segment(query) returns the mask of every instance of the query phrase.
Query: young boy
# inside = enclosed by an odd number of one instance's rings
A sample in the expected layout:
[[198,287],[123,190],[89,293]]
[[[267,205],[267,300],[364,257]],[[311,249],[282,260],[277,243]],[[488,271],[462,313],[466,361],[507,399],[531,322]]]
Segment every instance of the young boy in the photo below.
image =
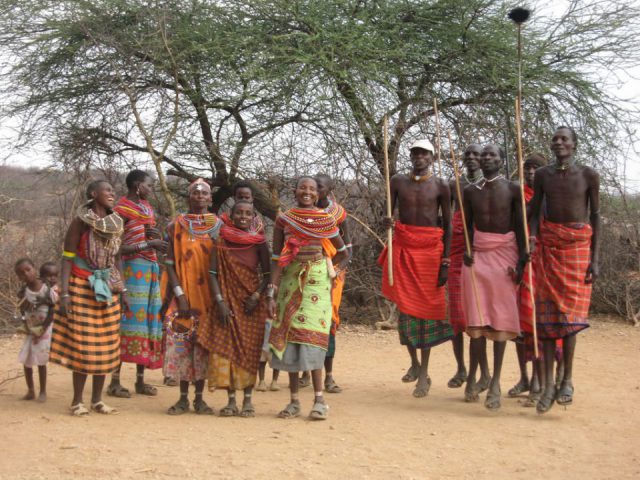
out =
[[27,334],[17,360],[24,364],[24,372],[28,391],[22,400],[32,400],[36,398],[33,376],[33,365],[38,367],[40,390],[37,400],[42,403],[46,401],[47,366],[51,342],[53,314],[53,305],[58,301],[58,294],[54,287],[57,282],[57,269],[53,264],[41,269],[41,273],[45,273],[50,284],[37,276],[34,263],[29,258],[22,258],[16,262],[14,269],[16,274],[25,287],[21,291],[20,310],[25,320],[25,330]]

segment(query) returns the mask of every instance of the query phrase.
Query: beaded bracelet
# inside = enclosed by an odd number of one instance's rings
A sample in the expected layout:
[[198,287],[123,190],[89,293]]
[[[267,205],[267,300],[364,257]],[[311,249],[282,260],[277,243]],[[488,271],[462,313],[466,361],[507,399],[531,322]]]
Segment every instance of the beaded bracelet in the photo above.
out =
[[209,270],[209,274],[214,276],[218,276],[217,275],[218,272],[215,270]]
[[274,261],[276,261],[280,259],[280,255],[272,254],[271,256],[271,260]]
[[72,259],[75,258],[77,256],[76,253],[64,250],[63,249],[62,256],[64,258]]
[[348,248],[346,244],[343,244],[343,246],[337,249],[337,252],[342,252],[346,250]]

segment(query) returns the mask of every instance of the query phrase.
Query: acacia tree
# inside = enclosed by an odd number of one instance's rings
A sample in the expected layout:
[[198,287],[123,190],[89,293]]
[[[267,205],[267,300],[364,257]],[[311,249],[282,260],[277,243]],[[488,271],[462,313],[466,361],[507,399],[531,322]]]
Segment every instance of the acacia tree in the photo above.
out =
[[239,11],[210,2],[103,0],[88,2],[80,0],[58,1],[41,0],[28,3],[13,1],[2,1],[3,10],[12,14],[4,17],[0,41],[10,54],[5,67],[12,81],[10,89],[22,89],[23,96],[11,105],[9,113],[29,119],[28,133],[56,130],[58,137],[72,139],[68,144],[98,150],[108,156],[136,152],[150,154],[156,166],[170,167],[170,173],[189,179],[205,175],[218,189],[215,200],[219,204],[229,195],[231,184],[241,176],[241,162],[246,145],[293,122],[302,124],[315,121],[319,116],[305,93],[312,85],[299,83],[290,72],[266,62],[259,56],[258,42],[265,36],[238,18]]
[[[359,165],[363,147],[373,161],[375,178],[382,169],[382,118],[388,116],[391,127],[389,154],[394,170],[401,144],[419,133],[433,135],[433,98],[438,100],[445,128],[453,130],[458,143],[476,140],[504,142],[512,137],[513,102],[516,88],[515,28],[505,17],[510,4],[502,0],[324,0],[243,0],[207,1],[77,0],[24,2],[0,0],[4,13],[0,22],[0,43],[9,54],[4,70],[9,72],[8,90],[15,94],[8,113],[24,116],[28,132],[55,131],[69,145],[88,149],[94,154],[129,155],[133,152],[150,154],[158,170],[163,164],[171,173],[188,179],[204,175],[217,187],[216,204],[227,198],[230,185],[246,171],[257,172],[256,160],[265,174],[288,172],[289,163],[261,162],[257,153],[270,147],[274,158],[283,160],[290,151],[282,153],[283,137],[311,138],[343,166]],[[584,140],[582,150],[591,153],[611,145],[612,133],[634,120],[635,112],[618,108],[614,98],[589,73],[600,65],[630,65],[638,58],[633,40],[638,21],[638,9],[619,1],[600,0],[587,3],[573,0],[559,22],[537,14],[525,29],[524,74],[525,139],[530,148],[541,148],[551,126],[561,120],[576,125]],[[266,196],[258,204],[271,216],[275,210]]]
[[[462,141],[483,139],[504,142],[505,134],[513,139],[513,110],[517,80],[516,73],[515,28],[506,15],[512,4],[499,0],[378,1],[301,1],[271,0],[263,1],[239,0],[238,4],[252,20],[270,34],[265,40],[274,61],[306,67],[305,73],[311,78],[320,78],[335,91],[338,98],[335,110],[342,111],[345,104],[361,140],[382,171],[382,118],[388,116],[392,125],[388,154],[394,165],[399,150],[398,145],[409,131],[433,115],[433,98],[437,99],[447,123]],[[586,2],[572,1],[561,18],[536,17],[525,27],[524,76],[525,137],[532,148],[540,148],[542,138],[545,146],[550,128],[559,121],[569,121],[600,151],[606,138],[636,117],[634,110],[620,110],[620,104],[591,73],[605,64],[609,69],[633,65],[638,59],[634,33],[638,25],[639,11],[632,3],[604,1]],[[434,134],[432,121],[429,134]]]

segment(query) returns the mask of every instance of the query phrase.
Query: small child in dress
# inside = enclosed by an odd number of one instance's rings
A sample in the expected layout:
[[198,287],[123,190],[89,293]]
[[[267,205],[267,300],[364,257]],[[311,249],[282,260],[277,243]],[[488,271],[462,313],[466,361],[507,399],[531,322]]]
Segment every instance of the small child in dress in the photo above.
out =
[[23,400],[32,400],[36,398],[33,376],[33,365],[38,366],[40,390],[38,401],[42,402],[46,401],[46,385],[47,367],[52,333],[53,307],[58,299],[55,285],[57,281],[57,267],[53,264],[45,263],[40,270],[39,278],[34,264],[29,258],[22,258],[15,263],[14,270],[19,279],[24,285],[19,294],[20,298],[20,310],[24,320],[24,330],[27,334],[18,357],[19,362],[24,363],[24,372],[28,390]]

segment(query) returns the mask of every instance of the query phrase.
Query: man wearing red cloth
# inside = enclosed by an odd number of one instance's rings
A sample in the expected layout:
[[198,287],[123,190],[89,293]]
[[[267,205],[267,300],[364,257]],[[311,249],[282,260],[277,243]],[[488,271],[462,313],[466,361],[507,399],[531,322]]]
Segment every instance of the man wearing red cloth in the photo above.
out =
[[[410,175],[396,173],[391,180],[391,212],[398,205],[399,221],[395,222],[389,217],[384,217],[384,227],[394,229],[393,250],[393,270],[394,286],[389,286],[387,268],[387,249],[383,251],[378,261],[383,267],[382,294],[396,304],[400,313],[398,326],[401,344],[406,345],[411,358],[411,367],[402,380],[406,382],[418,381],[413,396],[426,397],[432,382],[428,375],[428,364],[431,347],[450,340],[453,336],[453,331],[447,319],[444,286],[448,278],[449,254],[451,238],[451,217],[450,188],[446,181],[433,175],[430,169],[434,160],[434,148],[428,140],[418,140],[411,146],[410,153],[412,170]],[[438,226],[438,214],[442,213],[442,228]],[[421,362],[417,357],[417,349],[421,350]]]
[[[539,413],[546,413],[555,401],[561,405],[571,405],[573,398],[572,368],[577,333],[589,326],[587,321],[592,284],[598,276],[598,250],[600,225],[599,206],[599,175],[593,168],[574,164],[573,158],[577,144],[577,136],[571,127],[559,127],[554,133],[551,143],[551,149],[556,159],[556,163],[536,171],[534,183],[534,197],[532,201],[531,235],[539,245],[535,258],[534,268],[536,275],[536,319],[538,334],[544,345],[545,379],[544,391],[537,407]],[[557,393],[553,379],[555,341],[558,337],[563,339],[564,376]],[[540,222],[543,200],[546,206],[544,222]]]

